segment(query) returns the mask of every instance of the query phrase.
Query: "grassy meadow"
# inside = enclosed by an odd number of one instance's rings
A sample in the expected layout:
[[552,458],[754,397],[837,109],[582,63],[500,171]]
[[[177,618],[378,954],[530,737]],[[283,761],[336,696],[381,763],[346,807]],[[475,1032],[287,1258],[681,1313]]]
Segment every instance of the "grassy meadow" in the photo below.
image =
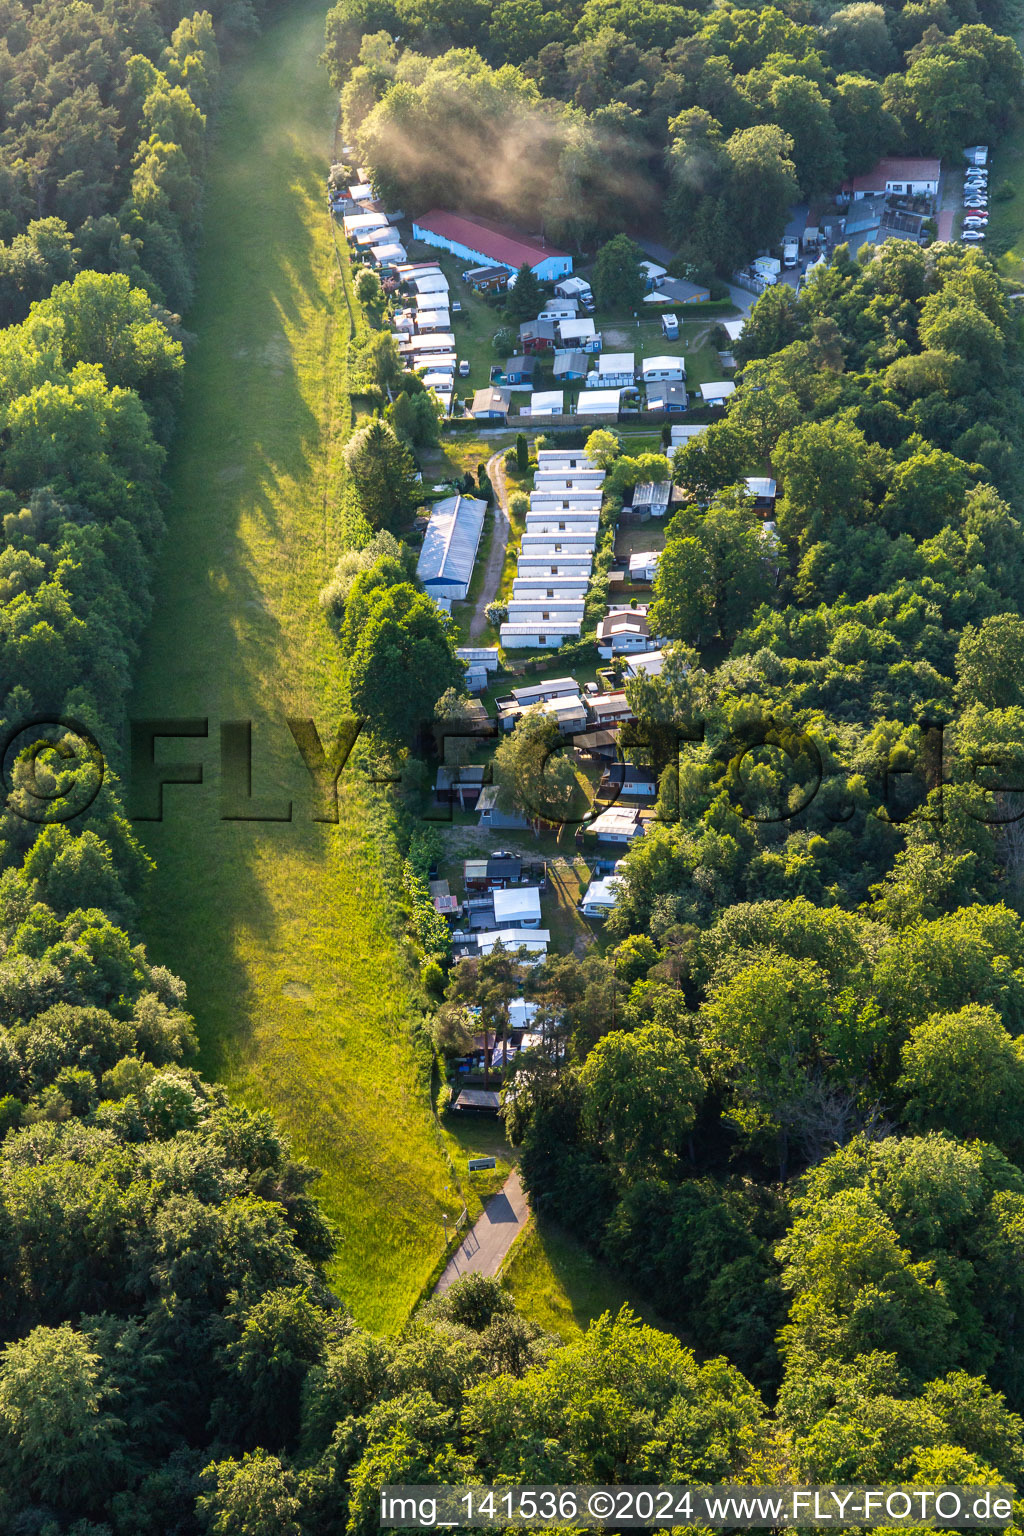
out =
[[[157,603],[138,676],[134,715],[208,717],[209,739],[160,743],[157,759],[203,762],[204,785],[167,788],[163,823],[137,824],[156,866],[143,927],[151,955],[184,977],[200,1034],[200,1067],[245,1102],[270,1109],[300,1154],[323,1170],[318,1190],[340,1234],[330,1280],[361,1323],[380,1329],[400,1327],[440,1255],[451,1168],[431,1112],[427,1082],[411,1041],[417,1000],[412,966],[392,938],[358,784],[343,774],[339,825],[313,822],[309,782],[286,725],[286,716],[313,717],[326,744],[343,709],[337,652],[317,602],[337,556],[340,535],[339,456],[351,423],[347,363],[350,327],[347,260],[339,262],[323,197],[336,107],[320,65],[324,4],[293,6],[238,63],[213,137],[197,302],[186,323],[198,338],[189,361],[180,426],[169,466],[168,537],[156,581]],[[218,732],[222,720],[253,721],[253,795],[292,803],[291,821],[222,821],[218,801]]]
[[630,1292],[594,1257],[568,1233],[547,1223],[531,1221],[514,1245],[505,1262],[501,1278],[523,1315],[566,1342],[572,1339],[606,1311],[616,1313],[625,1304],[645,1323],[666,1330],[666,1326],[649,1304]]

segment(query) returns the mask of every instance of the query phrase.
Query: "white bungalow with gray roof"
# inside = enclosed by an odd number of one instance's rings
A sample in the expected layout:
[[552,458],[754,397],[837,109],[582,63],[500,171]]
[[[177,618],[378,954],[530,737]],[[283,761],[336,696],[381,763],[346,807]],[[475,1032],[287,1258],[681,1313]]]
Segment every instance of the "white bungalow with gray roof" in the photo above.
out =
[[594,470],[599,467],[581,450],[557,449],[539,449],[536,454],[538,470],[542,472],[549,469]]
[[562,621],[547,623],[538,620],[524,623],[503,622],[500,627],[501,644],[507,649],[558,649],[568,641],[579,639],[581,626],[579,622]]
[[520,624],[538,620],[548,623],[558,623],[565,621],[581,627],[583,621],[585,604],[583,599],[573,600],[538,598],[513,599],[508,602],[508,623]]
[[531,535],[548,533],[554,535],[566,532],[572,532],[596,536],[599,528],[599,519],[596,513],[574,513],[561,511],[554,512],[529,512],[526,519],[525,532]]
[[533,575],[554,576],[589,577],[592,567],[592,551],[580,551],[570,554],[564,554],[560,557],[544,553],[521,552],[518,559],[517,574],[521,577],[528,578]]
[[577,578],[542,576],[528,576],[518,575],[513,581],[512,594],[513,600],[544,599],[565,599],[578,602],[585,599],[590,580],[585,576]]
[[537,470],[534,479],[534,491],[540,491],[546,488],[561,490],[568,489],[577,489],[592,490],[601,488],[606,477],[604,470],[586,470],[580,469],[568,471],[544,467]]
[[537,534],[524,534],[521,543],[521,554],[525,556],[548,558],[553,564],[560,560],[592,555],[596,544],[596,536],[592,534],[586,535],[566,533],[557,535]]
[[530,493],[530,504],[531,510],[547,512],[559,510],[588,512],[595,516],[600,513],[603,493],[599,490],[554,492],[547,490],[543,490]]

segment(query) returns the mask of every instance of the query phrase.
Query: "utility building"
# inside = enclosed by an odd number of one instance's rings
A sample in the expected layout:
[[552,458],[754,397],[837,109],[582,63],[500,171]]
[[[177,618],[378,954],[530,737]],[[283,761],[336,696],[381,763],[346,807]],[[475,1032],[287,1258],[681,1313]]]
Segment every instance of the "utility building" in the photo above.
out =
[[418,578],[429,596],[457,601],[465,600],[471,580],[485,515],[486,503],[482,500],[457,494],[435,504],[425,533],[417,567]]

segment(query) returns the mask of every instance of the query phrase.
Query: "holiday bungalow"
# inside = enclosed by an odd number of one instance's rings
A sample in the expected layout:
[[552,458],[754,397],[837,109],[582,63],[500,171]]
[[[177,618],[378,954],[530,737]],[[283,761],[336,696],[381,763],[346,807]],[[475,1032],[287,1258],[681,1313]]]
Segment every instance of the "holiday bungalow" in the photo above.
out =
[[524,887],[518,886],[513,888],[495,890],[493,898],[495,927],[499,929],[523,928],[540,928],[541,919],[540,888],[530,886]]
[[576,491],[587,491],[600,494],[606,476],[605,471],[598,469],[578,469],[568,470],[545,466],[536,470],[534,478],[534,489],[536,493],[564,493]]
[[633,712],[623,690],[601,694],[593,695],[588,698],[589,711],[596,725],[604,727],[614,723],[634,719]]
[[602,388],[600,389],[588,389],[580,393],[577,402],[577,414],[581,416],[608,415],[617,417],[619,410],[622,390],[618,388]]
[[539,473],[559,471],[558,473],[587,470],[596,470],[598,466],[580,449],[537,449],[536,457]]
[[523,623],[503,622],[499,632],[502,646],[508,649],[558,649],[568,641],[578,639],[580,635],[581,623],[567,620],[547,623],[537,620]]
[[745,485],[748,496],[752,497],[755,510],[761,512],[771,512],[775,511],[777,489],[775,480],[770,477],[746,477]]
[[886,195],[937,196],[941,174],[941,160],[934,158],[902,157],[882,157],[872,170],[855,178],[847,185],[853,200],[858,201],[868,197]]
[[629,572],[630,580],[635,583],[652,583],[655,577],[660,556],[660,551],[636,551],[629,556]]
[[585,600],[589,583],[586,577],[576,579],[543,577],[537,578],[518,576],[513,580],[512,591],[512,600],[548,599],[547,600],[580,602]]
[[511,396],[508,390],[491,386],[475,391],[469,414],[475,419],[505,419],[511,403]]
[[507,287],[509,275],[509,269],[504,266],[489,265],[468,270],[462,274],[465,281],[477,291],[482,292],[503,292]]
[[520,413],[532,418],[559,415],[563,414],[564,402],[564,393],[560,390],[535,392],[531,394],[529,407]]
[[715,381],[699,385],[704,404],[713,407],[722,407],[729,398],[735,392],[736,386],[732,381]]
[[560,625],[564,623],[578,628],[582,626],[585,603],[584,599],[549,599],[545,597],[513,598],[507,603],[509,623],[516,625],[536,622],[541,627],[547,624]]
[[602,344],[602,335],[596,331],[594,319],[588,317],[567,319],[550,323],[557,324],[559,340],[562,348],[578,349],[588,353],[600,352]]
[[656,775],[651,767],[620,761],[609,764],[605,769],[599,788],[600,795],[607,797],[635,799],[651,802],[656,799],[658,790]]
[[586,379],[587,369],[587,356],[584,352],[575,350],[556,350],[554,354],[553,373],[555,378],[565,381],[580,381]]
[[595,544],[599,528],[599,520],[597,515],[561,513],[555,514],[527,513],[525,532],[531,535],[548,535],[553,537],[566,532],[572,532],[589,535],[592,541],[591,548]]
[[592,556],[590,551],[581,551],[571,554],[565,554],[561,558],[544,554],[526,555],[520,554],[517,565],[517,574],[520,578],[547,577],[554,579],[565,577],[572,579],[589,579],[592,567]]
[[642,675],[653,676],[661,676],[665,659],[663,649],[649,651],[645,654],[633,656],[627,661],[626,666],[627,676],[634,677]]
[[662,518],[667,514],[672,494],[672,484],[669,480],[659,482],[642,482],[635,486],[633,493],[632,506],[634,513],[638,513],[642,518],[651,517]]
[[651,635],[647,617],[627,610],[608,615],[598,623],[596,634],[599,654],[605,659],[610,659],[617,653],[644,651],[652,649],[656,643]]
[[688,397],[686,385],[681,382],[673,382],[648,383],[646,393],[646,403],[648,410],[657,410],[676,413],[685,411],[688,406]]
[[638,809],[626,807],[613,806],[603,811],[584,827],[584,832],[599,841],[617,844],[628,844],[637,837],[643,835],[645,828]]
[[519,355],[509,359],[504,370],[504,383],[511,385],[531,385],[538,365],[536,357],[532,355]]
[[524,534],[521,541],[521,555],[537,557],[549,554],[554,561],[560,556],[567,558],[591,555],[596,541],[591,533],[574,533],[570,529],[556,535],[538,534]]
[[534,320],[521,324],[519,334],[519,342],[522,353],[527,354],[553,350],[555,346],[556,336],[556,322],[548,320]]
[[704,303],[710,301],[710,290],[702,285],[679,279],[666,278],[644,296],[645,304],[669,305]]
[[497,805],[499,790],[497,785],[484,786],[477,803],[478,824],[482,827],[494,830],[525,830],[528,826],[527,818],[517,811],[503,811]]
[[707,423],[691,425],[673,425],[670,429],[670,447],[673,451],[684,446],[689,442],[703,435],[707,430]]

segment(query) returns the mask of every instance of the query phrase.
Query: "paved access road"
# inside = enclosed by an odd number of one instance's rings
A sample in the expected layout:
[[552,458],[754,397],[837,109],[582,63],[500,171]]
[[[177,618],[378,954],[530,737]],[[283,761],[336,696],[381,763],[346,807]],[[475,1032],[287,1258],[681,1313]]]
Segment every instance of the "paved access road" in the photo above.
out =
[[484,1210],[445,1269],[435,1289],[442,1294],[457,1280],[466,1274],[477,1273],[492,1277],[496,1275],[513,1242],[525,1225],[529,1211],[518,1170],[513,1170],[502,1189],[489,1200]]

